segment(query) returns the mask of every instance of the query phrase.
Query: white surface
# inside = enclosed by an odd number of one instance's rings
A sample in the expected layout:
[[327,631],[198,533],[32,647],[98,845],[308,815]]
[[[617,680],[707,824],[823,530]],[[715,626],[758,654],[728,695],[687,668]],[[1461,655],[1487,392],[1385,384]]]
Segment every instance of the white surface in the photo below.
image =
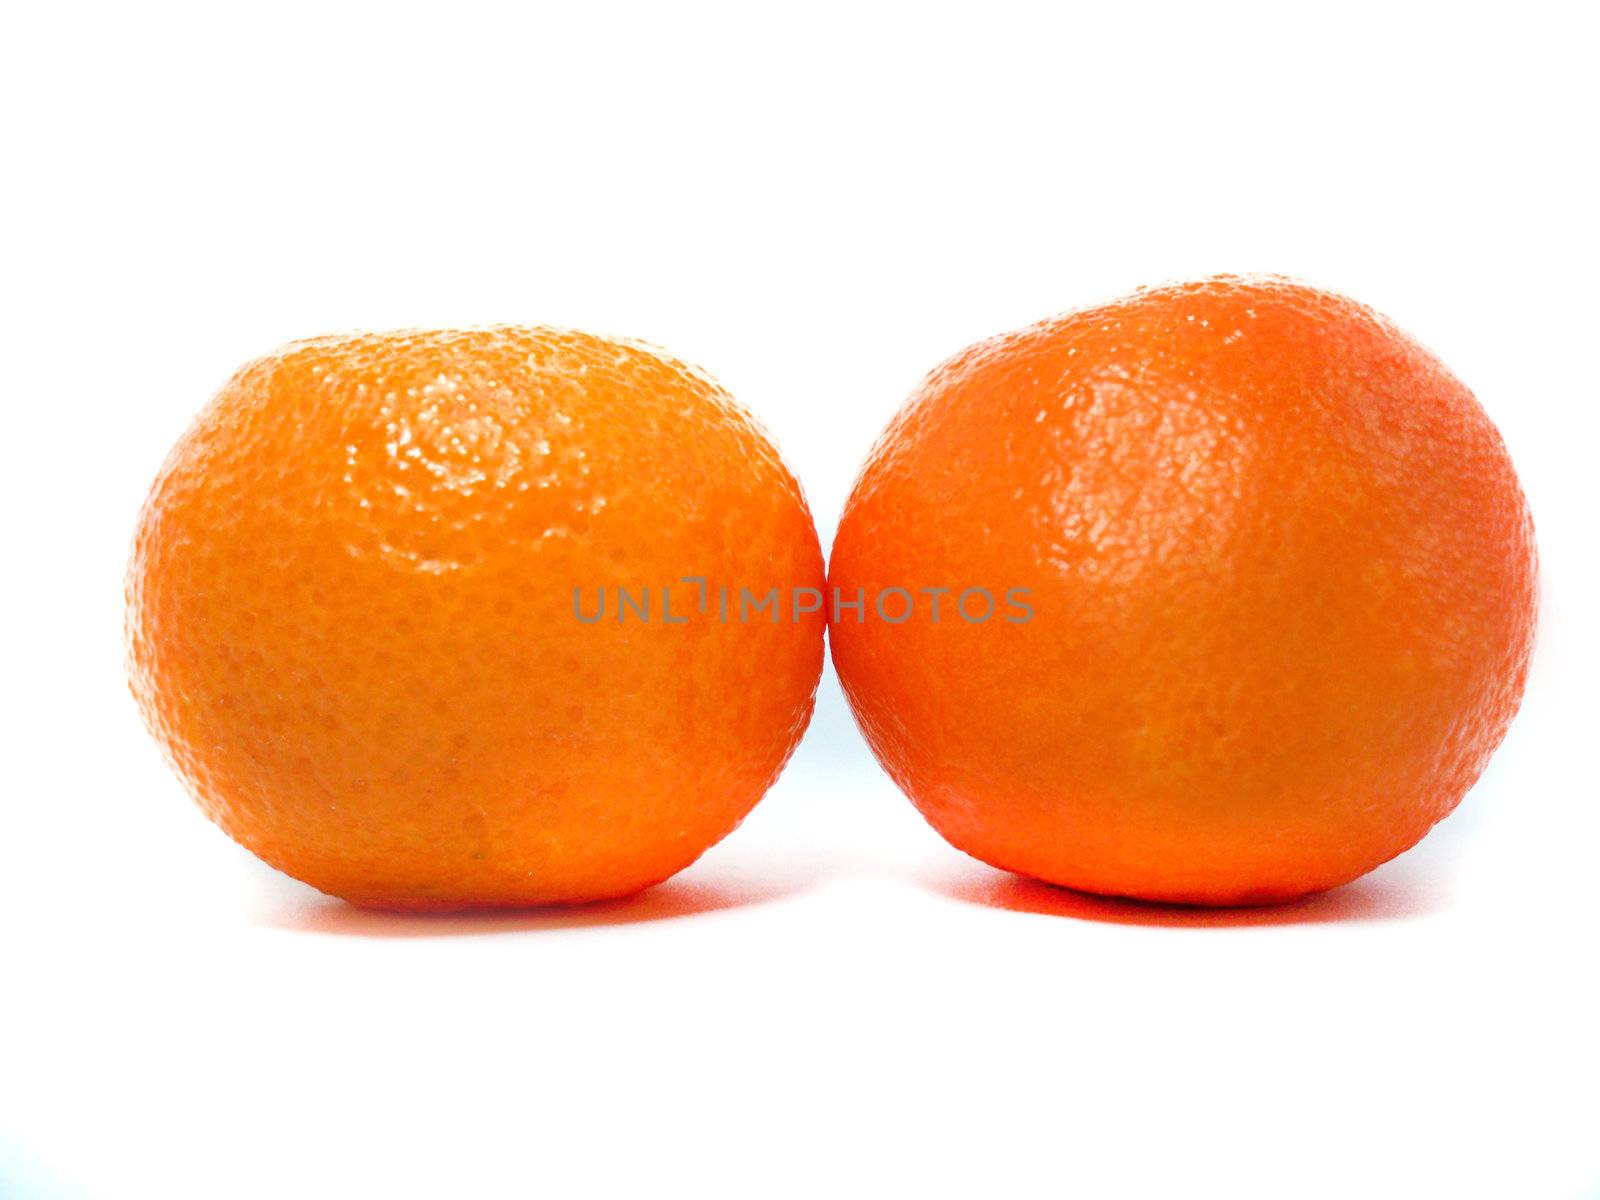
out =
[[[1595,775],[1597,327],[1594,14],[1524,4],[1490,17],[1391,6],[885,9],[471,6],[39,6],[9,12],[4,42],[3,345],[7,788],[0,814],[0,1197],[866,1195],[1592,1197],[1600,1194]],[[1221,271],[1284,271],[1365,299],[1417,333],[1475,389],[1507,437],[1537,517],[1547,596],[1540,654],[1526,708],[1483,783],[1425,845],[1351,888],[1287,911],[1165,918],[1012,882],[961,857],[929,832],[866,755],[830,678],[799,758],[746,825],[682,878],[635,901],[572,915],[430,920],[364,916],[269,872],[204,822],[162,764],[121,683],[121,578],[136,509],[166,449],[233,366],[287,339],[341,328],[498,321],[553,322],[642,337],[704,364],[765,419],[808,487],[826,541],[865,449],[921,373],[972,340],[1151,282]]]

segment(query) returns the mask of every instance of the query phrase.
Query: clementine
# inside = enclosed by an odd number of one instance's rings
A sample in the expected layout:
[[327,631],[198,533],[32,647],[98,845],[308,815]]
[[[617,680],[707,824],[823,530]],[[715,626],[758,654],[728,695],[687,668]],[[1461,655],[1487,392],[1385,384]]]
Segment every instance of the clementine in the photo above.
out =
[[[1142,292],[975,345],[932,372],[882,435],[853,488],[831,556],[830,587],[866,609],[834,610],[830,634],[837,671],[859,723],[883,765],[931,824],[956,847],[1001,868],[1091,892],[1206,905],[1274,902],[1348,882],[1413,845],[1463,797],[1506,732],[1524,689],[1535,623],[1536,567],[1530,516],[1502,440],[1473,396],[1436,358],[1382,317],[1355,302],[1279,279],[1221,278]],[[908,620],[882,620],[872,600],[886,589],[909,590],[920,607]]]
[[588,901],[631,893],[676,873],[734,828],[775,779],[807,725],[822,659],[823,614],[786,611],[782,621],[721,619],[706,597],[728,587],[820,589],[824,566],[802,490],[751,417],[705,375],[643,345],[546,328],[504,328],[317,338],[297,343],[241,368],[182,439],[160,473],[140,518],[127,587],[130,680],[147,723],[206,814],[272,866],[356,904],[416,910]]

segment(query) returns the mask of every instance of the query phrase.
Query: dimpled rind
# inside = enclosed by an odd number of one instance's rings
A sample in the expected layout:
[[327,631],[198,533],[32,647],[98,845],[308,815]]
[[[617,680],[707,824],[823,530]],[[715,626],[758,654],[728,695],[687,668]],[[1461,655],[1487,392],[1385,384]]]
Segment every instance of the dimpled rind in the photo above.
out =
[[1502,440],[1470,392],[1429,353],[1368,307],[1276,278],[1222,278],[1148,291],[977,344],[929,375],[875,446],[849,499],[833,549],[831,588],[1030,588],[1031,621],[836,621],[830,635],[836,667],[857,719],[880,761],[932,825],[958,848],[1001,868],[1092,892],[1202,904],[1268,903],[1346,883],[1411,846],[1459,802],[1501,740],[1520,701],[1532,648],[1537,570],[1530,517]]
[[[320,338],[292,344],[239,370],[184,436],[161,471],[140,518],[127,584],[129,681],[147,724],[206,814],[266,862],[322,890],[365,905],[418,910],[588,901],[631,893],[678,872],[735,827],[777,777],[808,723],[822,661],[823,616],[722,623],[699,611],[689,575],[738,588],[821,588],[823,569],[815,528],[798,484],[756,422],[707,376],[646,346],[563,330],[506,327]],[[651,591],[651,620],[615,619],[615,588]],[[573,589],[588,616],[605,588],[605,619],[577,620]],[[663,621],[663,587],[679,621]]]

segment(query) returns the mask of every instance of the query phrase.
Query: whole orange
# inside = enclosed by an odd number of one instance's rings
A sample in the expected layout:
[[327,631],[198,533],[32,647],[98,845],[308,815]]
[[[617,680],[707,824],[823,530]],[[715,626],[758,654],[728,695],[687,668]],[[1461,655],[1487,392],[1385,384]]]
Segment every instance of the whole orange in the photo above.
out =
[[296,343],[240,369],[182,439],[159,475],[140,519],[127,588],[130,683],[149,726],[206,814],[266,862],[325,891],[364,905],[417,910],[585,901],[628,894],[674,874],[735,827],[775,779],[808,723],[823,653],[823,614],[720,618],[720,591],[821,588],[824,566],[802,491],[755,422],[706,376],[649,348],[572,331],[508,328],[318,338]]
[[1471,394],[1439,361],[1381,316],[1349,300],[1277,279],[1223,278],[1147,291],[972,346],[930,374],[879,440],[853,489],[831,555],[833,660],[858,721],[883,765],[935,828],[957,847],[998,867],[1087,891],[1177,902],[1236,905],[1277,901],[1348,882],[1411,846],[1458,803],[1504,735],[1522,694],[1535,626],[1536,572],[1531,520],[1501,438]]

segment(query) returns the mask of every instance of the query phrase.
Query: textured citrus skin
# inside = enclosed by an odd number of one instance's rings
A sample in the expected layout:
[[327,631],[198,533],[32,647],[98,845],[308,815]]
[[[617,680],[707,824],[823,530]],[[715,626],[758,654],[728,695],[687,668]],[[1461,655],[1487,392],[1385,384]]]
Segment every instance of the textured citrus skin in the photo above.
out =
[[884,766],[934,827],[958,848],[998,867],[1087,891],[1196,904],[1270,903],[1348,882],[1411,846],[1458,803],[1504,735],[1523,692],[1536,614],[1536,566],[1530,517],[1502,441],[1471,393],[1425,350],[1367,307],[1284,280],[1224,278],[1140,293],[973,346],[928,376],[876,445],[849,499],[831,557],[832,588],[937,587],[1031,588],[1032,621],[967,623],[949,614],[892,624],[843,612],[830,631],[835,664],[859,723]]
[[[322,338],[293,344],[238,371],[183,438],[159,475],[140,519],[127,587],[130,683],[149,726],[207,815],[266,862],[325,891],[364,905],[420,910],[587,901],[630,893],[671,876],[735,827],[775,779],[808,723],[822,660],[823,617],[721,624],[698,610],[688,574],[739,587],[821,587],[824,565],[802,491],[754,421],[705,375],[637,344],[537,327]],[[651,621],[615,619],[614,587],[652,590]],[[587,617],[605,587],[605,619],[588,625],[575,618],[573,588]],[[669,590],[676,624],[661,620],[661,587]]]

